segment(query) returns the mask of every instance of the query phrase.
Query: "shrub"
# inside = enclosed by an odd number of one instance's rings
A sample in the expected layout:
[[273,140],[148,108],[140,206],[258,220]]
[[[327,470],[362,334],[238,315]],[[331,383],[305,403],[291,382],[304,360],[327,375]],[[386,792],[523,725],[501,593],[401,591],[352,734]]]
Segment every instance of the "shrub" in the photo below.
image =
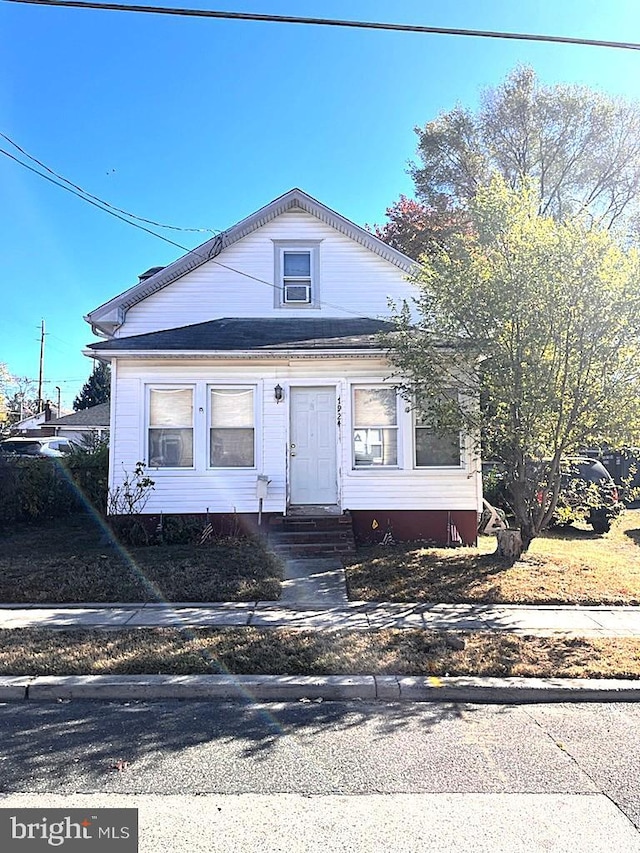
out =
[[148,528],[141,516],[143,510],[155,485],[154,481],[145,473],[145,462],[138,461],[133,472],[124,471],[122,483],[107,493],[107,508],[110,519],[110,525],[123,543],[133,546],[148,545],[152,540]]
[[78,509],[80,502],[63,467],[57,459],[39,458],[17,458],[15,459],[1,459],[0,467],[0,525],[5,526],[18,522],[32,522],[60,517]]
[[9,527],[19,523],[36,523],[63,517],[78,511],[88,503],[101,512],[105,513],[108,469],[108,451],[105,446],[93,451],[78,450],[64,459],[37,457],[0,457],[0,527]]
[[102,441],[89,445],[83,446],[73,451],[65,460],[65,467],[70,473],[75,483],[81,491],[86,500],[103,515],[106,511],[108,490],[108,475],[109,455],[108,442]]
[[200,518],[193,516],[182,516],[174,515],[163,518],[160,534],[161,541],[167,544],[198,544],[202,542],[206,527],[206,522]]

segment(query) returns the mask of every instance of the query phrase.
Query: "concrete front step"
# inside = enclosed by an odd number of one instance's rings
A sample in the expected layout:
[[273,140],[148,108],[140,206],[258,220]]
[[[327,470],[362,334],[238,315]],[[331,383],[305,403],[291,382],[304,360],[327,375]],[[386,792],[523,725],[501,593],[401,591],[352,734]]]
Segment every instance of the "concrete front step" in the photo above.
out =
[[270,518],[269,527],[270,532],[282,532],[319,530],[352,530],[352,517],[348,514],[337,516],[278,516]]
[[277,544],[271,543],[270,548],[275,554],[281,557],[302,559],[306,557],[313,557],[325,555],[351,555],[355,554],[355,546],[349,542],[323,543],[309,542],[311,543],[287,544]]
[[348,542],[353,543],[353,534],[351,530],[283,530],[285,531],[275,533],[275,532],[270,533],[269,540],[273,545],[302,544],[310,543],[314,542],[331,544],[333,542],[337,543]]

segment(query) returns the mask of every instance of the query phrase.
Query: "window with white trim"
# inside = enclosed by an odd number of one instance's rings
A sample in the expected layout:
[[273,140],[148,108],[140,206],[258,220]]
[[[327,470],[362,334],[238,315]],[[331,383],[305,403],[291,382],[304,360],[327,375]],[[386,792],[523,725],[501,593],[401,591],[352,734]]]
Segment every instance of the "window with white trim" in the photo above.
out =
[[398,421],[396,392],[394,388],[384,387],[354,387],[353,392],[352,420],[353,426],[353,468],[394,467],[398,466]]
[[282,271],[283,303],[288,304],[311,304],[312,277],[311,272],[311,251],[289,251],[283,250],[282,259]]
[[148,458],[150,467],[165,468],[192,468],[194,463],[193,448],[193,415],[194,411],[193,398],[193,388],[178,387],[174,388],[157,388],[149,388],[148,407]]
[[319,308],[319,249],[320,241],[295,241],[274,241],[275,255],[275,306],[283,308]]
[[255,389],[251,387],[210,387],[209,392],[210,441],[209,454],[209,466],[216,468],[255,468]]
[[[451,428],[444,430],[435,428],[433,417],[414,413],[415,463],[415,467],[459,467],[461,463],[461,434],[459,429]],[[446,396],[447,400],[454,399],[457,395],[453,391]]]

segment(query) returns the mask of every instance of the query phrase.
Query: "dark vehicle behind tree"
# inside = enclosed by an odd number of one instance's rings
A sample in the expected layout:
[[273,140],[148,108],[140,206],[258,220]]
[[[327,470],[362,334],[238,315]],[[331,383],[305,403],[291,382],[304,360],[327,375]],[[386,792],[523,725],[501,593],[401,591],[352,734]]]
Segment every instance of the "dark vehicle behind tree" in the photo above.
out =
[[612,476],[618,488],[620,500],[627,506],[640,506],[640,448],[632,447],[595,449],[589,448],[584,451],[584,456],[599,460]]
[[586,457],[566,460],[563,464],[560,495],[553,519],[554,524],[567,524],[584,518],[592,527],[596,533],[605,533],[609,531],[613,520],[624,510],[624,504],[620,501],[618,488],[612,476],[600,461]]
[[[612,522],[625,508],[621,501],[618,488],[611,474],[599,460],[584,456],[564,459],[561,464],[561,481],[557,504],[551,520],[551,525],[564,525],[583,520],[590,524],[596,533],[605,533],[609,531]],[[512,514],[509,504],[504,469],[497,463],[483,463],[483,480],[485,497],[495,506],[503,509],[508,516]],[[531,463],[529,470],[531,479],[544,481],[544,468],[545,462],[540,463]],[[543,491],[541,487],[537,493],[539,502],[543,500]]]

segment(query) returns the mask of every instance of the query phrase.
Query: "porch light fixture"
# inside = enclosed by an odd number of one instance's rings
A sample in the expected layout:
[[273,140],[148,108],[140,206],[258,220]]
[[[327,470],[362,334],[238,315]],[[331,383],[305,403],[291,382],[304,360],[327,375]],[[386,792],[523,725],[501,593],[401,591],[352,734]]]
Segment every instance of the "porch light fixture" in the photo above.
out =
[[277,384],[274,389],[274,396],[277,403],[282,402],[284,395],[283,389],[280,384]]

